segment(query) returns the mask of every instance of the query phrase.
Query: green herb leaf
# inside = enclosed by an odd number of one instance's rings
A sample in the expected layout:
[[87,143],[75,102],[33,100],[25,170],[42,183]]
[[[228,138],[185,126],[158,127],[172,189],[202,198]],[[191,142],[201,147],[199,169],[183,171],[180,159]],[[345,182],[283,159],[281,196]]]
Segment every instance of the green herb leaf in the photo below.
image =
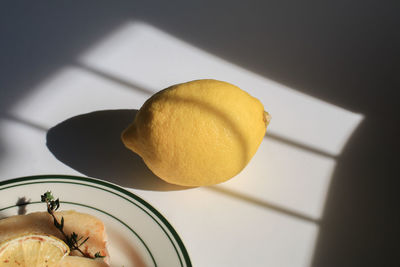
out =
[[94,256],[96,258],[103,258],[106,256],[103,256],[99,253],[101,252],[96,252]]
[[[82,246],[89,238],[88,236],[84,241],[83,241],[77,246]],[[82,238],[78,239],[81,240],[81,239]]]
[[52,201],[54,198],[51,192],[52,191],[48,191],[46,192],[42,195],[41,196],[41,202],[43,202]]
[[[83,251],[79,248],[82,245],[90,238],[86,237],[82,242],[80,242],[83,238],[84,237],[80,237],[74,232],[72,232],[72,234],[68,236],[63,230],[64,226],[64,217],[61,217],[61,221],[60,223],[55,215],[55,211],[59,209],[60,205],[60,203],[59,198],[55,199],[51,192],[52,191],[48,191],[41,195],[41,202],[45,202],[47,206],[47,210],[50,215],[51,215],[53,219],[54,225],[61,233],[64,237],[64,240],[68,246],[69,246],[71,251],[76,250],[80,252],[84,257],[93,258],[97,258],[90,255],[90,254]],[[97,257],[102,257],[99,253]]]

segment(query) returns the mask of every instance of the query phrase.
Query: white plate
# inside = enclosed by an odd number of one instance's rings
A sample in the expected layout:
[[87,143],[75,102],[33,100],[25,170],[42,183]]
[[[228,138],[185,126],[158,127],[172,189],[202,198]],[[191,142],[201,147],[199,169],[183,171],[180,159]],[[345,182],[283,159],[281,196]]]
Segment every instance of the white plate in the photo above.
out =
[[[171,267],[180,266],[192,266],[188,254],[181,240],[175,230],[161,214],[149,204],[134,194],[114,184],[92,178],[56,175],[38,176],[24,177],[0,182],[0,218],[6,217],[25,212],[43,211],[47,210],[45,204],[40,202],[40,196],[47,191],[51,191],[55,197],[61,200],[60,210],[67,210],[72,209],[94,215],[104,222],[108,236],[108,247],[110,254],[112,267],[163,266]],[[19,205],[27,201],[28,205]]]

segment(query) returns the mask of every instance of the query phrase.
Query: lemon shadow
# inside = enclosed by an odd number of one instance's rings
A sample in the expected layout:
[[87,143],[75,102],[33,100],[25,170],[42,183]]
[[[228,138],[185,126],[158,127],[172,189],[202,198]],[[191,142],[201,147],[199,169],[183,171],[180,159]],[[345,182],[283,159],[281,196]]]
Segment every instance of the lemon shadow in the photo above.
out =
[[66,165],[87,176],[106,180],[117,184],[121,186],[126,187],[144,190],[165,191],[188,189],[188,187],[184,187],[167,183],[156,176],[150,171],[138,155],[124,147],[120,137],[121,132],[132,122],[136,115],[137,110],[103,110],[90,113],[79,115],[66,120],[48,130],[46,138],[48,148],[55,157]]
[[[160,179],[148,169],[141,157],[126,148],[121,141],[121,133],[127,126],[131,124],[139,110],[119,110],[102,110],[76,116],[68,119],[49,129],[46,136],[48,148],[58,160],[84,175],[109,181],[124,187],[146,190],[159,191],[170,191],[188,189],[193,187],[188,187],[170,184]],[[249,160],[247,143],[239,128],[229,117],[225,112],[207,103],[193,99],[174,96],[168,99],[177,106],[182,105],[189,105],[210,114],[225,126],[240,145],[242,158],[241,159],[242,165],[245,166]]]

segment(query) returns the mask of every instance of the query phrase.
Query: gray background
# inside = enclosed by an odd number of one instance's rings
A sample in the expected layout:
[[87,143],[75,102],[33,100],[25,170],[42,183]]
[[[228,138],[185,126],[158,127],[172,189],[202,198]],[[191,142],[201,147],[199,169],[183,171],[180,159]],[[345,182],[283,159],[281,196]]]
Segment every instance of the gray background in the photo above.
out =
[[[365,119],[353,135],[340,158],[332,181],[317,243],[312,266],[399,266],[398,251],[398,201],[395,171],[398,159],[399,137],[397,98],[400,83],[399,66],[400,53],[399,18],[400,10],[398,1],[206,1],[1,1],[0,6],[0,116],[7,117],[9,108],[39,82],[65,65],[73,62],[80,53],[126,21],[140,19],[202,49],[261,75],[333,104],[364,115]],[[3,152],[0,139],[0,160]]]

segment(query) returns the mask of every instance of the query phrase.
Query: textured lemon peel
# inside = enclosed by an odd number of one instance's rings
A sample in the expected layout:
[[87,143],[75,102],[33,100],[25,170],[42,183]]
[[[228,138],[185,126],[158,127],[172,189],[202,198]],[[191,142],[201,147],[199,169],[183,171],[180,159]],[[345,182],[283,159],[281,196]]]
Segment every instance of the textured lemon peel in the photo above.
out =
[[[186,186],[200,186],[221,183],[237,175],[247,164],[255,153],[262,141],[271,118],[268,112],[265,112],[261,102],[236,86],[227,83],[214,80],[199,80],[173,86],[158,92],[145,102],[134,121],[121,135],[125,146],[141,156],[148,167],[160,178],[170,183]],[[259,118],[261,112],[263,119]]]

